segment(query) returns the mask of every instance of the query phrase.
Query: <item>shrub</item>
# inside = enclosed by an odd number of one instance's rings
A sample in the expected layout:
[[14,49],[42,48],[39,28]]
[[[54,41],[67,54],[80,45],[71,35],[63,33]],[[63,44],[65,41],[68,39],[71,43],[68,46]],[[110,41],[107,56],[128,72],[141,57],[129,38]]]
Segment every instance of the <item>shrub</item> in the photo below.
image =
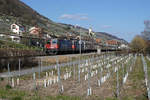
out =
[[11,89],[12,87],[8,84],[4,87],[7,89]]
[[0,81],[3,81],[4,79],[5,78],[0,78]]
[[13,97],[12,100],[21,100],[23,99],[19,96],[15,97]]

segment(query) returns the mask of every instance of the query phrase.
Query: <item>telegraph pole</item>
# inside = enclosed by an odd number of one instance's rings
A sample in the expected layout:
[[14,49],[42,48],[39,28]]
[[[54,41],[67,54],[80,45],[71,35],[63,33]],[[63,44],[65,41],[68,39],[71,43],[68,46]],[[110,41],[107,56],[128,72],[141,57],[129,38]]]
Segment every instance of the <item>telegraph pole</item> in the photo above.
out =
[[[81,30],[79,29],[80,38],[79,41],[79,51],[80,55],[79,58],[78,71],[78,81],[80,84],[80,67],[81,63],[80,65],[81,61],[80,63],[81,55]],[[77,25],[75,25],[75,28],[77,28]]]
[[81,57],[81,29],[79,29],[80,37],[79,46],[80,44],[80,49],[79,53],[80,51],[79,62],[79,67],[78,65],[79,73],[79,77],[78,75],[79,80],[78,80],[80,84],[80,69],[81,61],[80,63]]
[[80,31],[80,57],[82,52],[81,51],[81,43],[82,45],[81,38],[81,28]]

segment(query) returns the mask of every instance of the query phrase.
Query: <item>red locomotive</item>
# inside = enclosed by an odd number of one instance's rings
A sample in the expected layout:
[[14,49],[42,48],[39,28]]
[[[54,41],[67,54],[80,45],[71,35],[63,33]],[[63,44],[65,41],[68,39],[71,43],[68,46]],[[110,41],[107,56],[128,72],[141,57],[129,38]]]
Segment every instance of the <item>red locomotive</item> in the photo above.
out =
[[52,39],[48,41],[47,42],[45,45],[45,49],[47,54],[56,54],[60,53],[58,54],[69,53],[75,53],[80,52],[80,42],[81,44],[81,52],[83,52],[96,51],[97,48],[96,47],[94,43],[94,42],[87,41],[83,41],[82,39],[81,43],[79,40],[71,40],[63,39],[59,39],[55,38],[57,39]]

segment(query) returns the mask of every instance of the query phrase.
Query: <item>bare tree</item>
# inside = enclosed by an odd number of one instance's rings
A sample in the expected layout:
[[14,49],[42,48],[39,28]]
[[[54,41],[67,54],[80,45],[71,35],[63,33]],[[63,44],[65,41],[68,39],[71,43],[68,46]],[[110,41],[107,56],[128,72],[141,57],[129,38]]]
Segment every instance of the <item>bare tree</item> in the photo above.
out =
[[144,20],[145,27],[144,32],[141,33],[142,37],[146,40],[150,40],[150,20],[146,20],[145,22]]

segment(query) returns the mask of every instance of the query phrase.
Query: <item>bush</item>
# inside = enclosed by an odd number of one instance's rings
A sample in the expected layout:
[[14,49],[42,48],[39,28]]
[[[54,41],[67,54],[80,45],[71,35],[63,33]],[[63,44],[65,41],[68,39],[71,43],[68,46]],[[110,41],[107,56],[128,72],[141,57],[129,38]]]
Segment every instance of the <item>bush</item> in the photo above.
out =
[[12,87],[8,84],[4,87],[7,89],[11,89]]
[[18,96],[17,97],[13,97],[12,100],[22,100],[22,98]]
[[0,81],[3,81],[4,79],[5,78],[0,78]]

